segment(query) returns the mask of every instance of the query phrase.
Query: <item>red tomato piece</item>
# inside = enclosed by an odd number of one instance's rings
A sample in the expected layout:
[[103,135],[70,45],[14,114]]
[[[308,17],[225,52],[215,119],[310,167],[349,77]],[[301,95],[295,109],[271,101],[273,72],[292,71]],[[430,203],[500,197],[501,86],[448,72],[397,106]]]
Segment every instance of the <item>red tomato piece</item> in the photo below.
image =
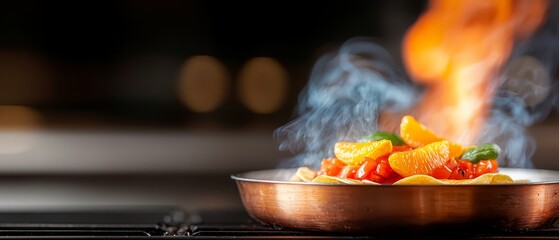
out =
[[382,158],[378,164],[375,170],[375,174],[376,174],[383,177],[384,178],[388,178],[393,171],[389,164],[387,159],[386,158]]
[[497,160],[488,160],[491,162],[492,166],[492,167],[489,172],[494,173],[498,171],[498,164]]
[[378,175],[373,172],[371,172],[370,177],[369,175],[368,179],[374,182],[381,183],[383,182],[384,178],[382,176]]
[[492,173],[497,171],[497,164],[496,160],[482,160],[476,164],[474,164],[474,173],[475,171],[474,177],[477,177],[487,173]]
[[474,165],[474,176],[477,177],[487,172],[487,162],[486,162],[482,160],[483,161],[481,161]]
[[461,168],[457,167],[453,169],[451,175],[450,174],[449,179],[460,180],[464,179],[465,178],[464,175],[465,175],[463,170]]
[[367,179],[372,171],[374,169],[377,167],[378,163],[375,159],[369,158],[365,158],[365,160],[361,165],[357,171],[355,175],[355,178],[360,180]]
[[436,168],[432,171],[431,176],[438,179],[449,179],[451,175],[453,172],[451,169],[446,166],[443,166]]
[[451,159],[446,163],[446,167],[451,170],[453,170],[458,166],[458,162],[453,158]]
[[346,166],[345,166],[339,174],[338,176],[342,178],[355,178],[355,175],[357,171],[356,169],[348,165]]
[[459,168],[463,171],[463,176],[465,179],[469,179],[474,178],[474,174],[473,163],[467,160],[459,160],[458,167]]
[[340,173],[346,165],[346,164],[336,158],[328,158],[322,160],[320,169],[317,174],[320,175],[336,176],[340,174]]

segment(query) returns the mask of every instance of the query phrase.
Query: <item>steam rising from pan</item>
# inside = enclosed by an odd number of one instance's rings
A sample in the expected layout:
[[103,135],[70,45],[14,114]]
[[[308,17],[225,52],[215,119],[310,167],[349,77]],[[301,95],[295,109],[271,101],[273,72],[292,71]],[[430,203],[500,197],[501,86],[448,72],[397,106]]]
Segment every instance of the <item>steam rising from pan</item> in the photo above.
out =
[[356,38],[347,42],[336,52],[328,54],[319,59],[313,69],[308,84],[301,94],[298,109],[299,118],[276,130],[274,135],[280,142],[280,150],[298,153],[291,165],[299,165],[316,166],[322,158],[332,154],[332,147],[335,142],[343,140],[352,141],[378,128],[379,111],[401,111],[411,106],[419,95],[417,89],[406,79],[404,74],[396,68],[388,52],[380,46],[365,38]]
[[479,138],[488,142],[498,142],[506,152],[500,164],[513,167],[533,167],[531,159],[536,149],[536,142],[527,132],[527,128],[547,117],[553,107],[553,103],[557,100],[557,75],[559,59],[559,48],[557,44],[559,40],[559,4],[555,2],[549,6],[547,21],[527,40],[518,44],[512,53],[507,65],[498,79],[499,84],[493,101],[493,105],[490,111],[490,116]]

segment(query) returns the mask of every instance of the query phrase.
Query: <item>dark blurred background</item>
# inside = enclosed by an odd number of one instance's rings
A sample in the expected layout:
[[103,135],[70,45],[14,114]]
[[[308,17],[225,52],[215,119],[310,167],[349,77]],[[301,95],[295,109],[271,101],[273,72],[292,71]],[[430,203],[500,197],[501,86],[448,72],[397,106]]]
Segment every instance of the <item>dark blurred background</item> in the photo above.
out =
[[[159,1],[12,1],[0,3],[0,104],[31,106],[43,115],[45,124],[55,126],[88,126],[92,124],[123,124],[195,128],[200,119],[219,128],[250,128],[262,123],[269,127],[278,126],[289,120],[300,90],[305,84],[313,63],[320,55],[353,37],[364,36],[375,38],[394,53],[394,57],[399,58],[398,48],[404,31],[417,17],[426,3],[422,1],[353,1],[349,3],[326,1],[320,4],[295,1],[250,2],[190,1],[167,0]],[[182,103],[180,94],[181,68],[188,59],[200,55],[211,56],[226,69],[224,93],[204,96],[209,99],[220,98],[224,100],[201,112],[194,107]],[[275,106],[263,113],[245,106],[238,90],[242,88],[239,74],[248,61],[258,57],[272,58],[286,74],[278,81],[287,88],[277,98]]]

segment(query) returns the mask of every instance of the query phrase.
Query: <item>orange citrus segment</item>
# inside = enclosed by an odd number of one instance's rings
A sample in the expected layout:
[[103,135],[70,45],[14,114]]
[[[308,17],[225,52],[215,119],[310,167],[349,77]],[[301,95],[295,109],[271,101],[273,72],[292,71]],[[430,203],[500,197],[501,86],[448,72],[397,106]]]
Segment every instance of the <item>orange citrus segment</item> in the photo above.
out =
[[357,166],[363,162],[365,157],[375,159],[381,156],[388,154],[392,151],[392,144],[390,140],[378,140],[380,141],[366,142],[338,142],[335,144],[334,153],[336,158],[349,165]]
[[[400,133],[402,138],[406,144],[416,148],[435,142],[444,140],[429,129],[416,120],[414,117],[408,115],[403,117],[401,122],[400,129]],[[449,142],[450,151],[449,156],[451,158],[456,158],[460,156],[468,148],[466,148],[459,144],[451,142]]]
[[425,126],[418,122],[413,116],[407,115],[402,118],[400,126],[400,134],[405,143],[415,148],[419,147],[435,142],[442,140],[442,138],[438,136]]
[[462,154],[465,150],[465,148],[461,145],[456,143],[450,142],[449,143],[449,158],[457,158],[462,155]]
[[389,156],[389,163],[394,171],[404,177],[406,177],[419,174],[430,175],[434,169],[442,166],[449,160],[449,142],[444,140],[425,145],[425,146],[409,151],[399,152],[394,153]]

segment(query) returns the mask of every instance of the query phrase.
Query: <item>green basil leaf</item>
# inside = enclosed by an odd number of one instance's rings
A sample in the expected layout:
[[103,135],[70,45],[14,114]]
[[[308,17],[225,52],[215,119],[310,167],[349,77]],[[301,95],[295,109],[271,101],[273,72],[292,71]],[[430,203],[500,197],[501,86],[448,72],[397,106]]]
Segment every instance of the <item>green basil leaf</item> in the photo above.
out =
[[464,152],[460,158],[468,160],[475,164],[479,162],[480,160],[484,160],[497,159],[500,153],[500,147],[496,144],[491,143],[491,144],[487,143],[489,144],[483,144],[482,146],[474,148],[469,149],[465,152]]
[[392,145],[399,146],[404,145],[405,143],[397,134],[380,131],[365,136],[360,139],[360,141],[376,141],[386,139],[386,140],[390,140],[392,143]]

